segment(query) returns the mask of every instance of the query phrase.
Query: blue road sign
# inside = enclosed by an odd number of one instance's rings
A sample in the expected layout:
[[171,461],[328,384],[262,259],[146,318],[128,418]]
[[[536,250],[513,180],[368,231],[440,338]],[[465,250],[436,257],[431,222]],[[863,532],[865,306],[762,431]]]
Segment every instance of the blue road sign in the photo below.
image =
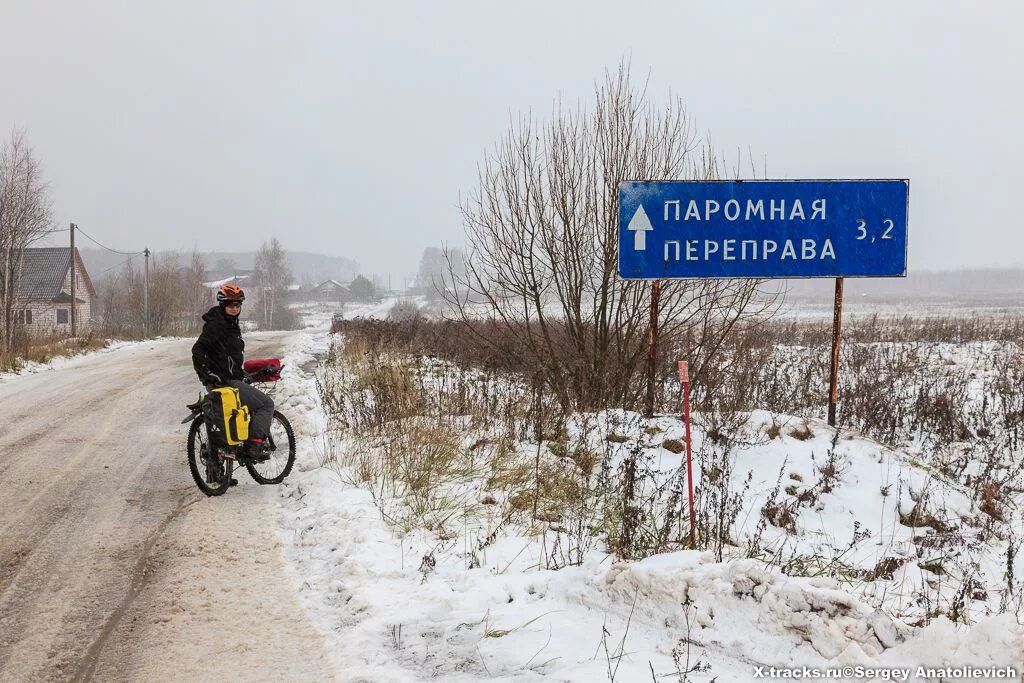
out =
[[619,274],[626,279],[721,278],[905,277],[906,273],[909,180],[795,180],[791,181],[633,181],[620,183]]

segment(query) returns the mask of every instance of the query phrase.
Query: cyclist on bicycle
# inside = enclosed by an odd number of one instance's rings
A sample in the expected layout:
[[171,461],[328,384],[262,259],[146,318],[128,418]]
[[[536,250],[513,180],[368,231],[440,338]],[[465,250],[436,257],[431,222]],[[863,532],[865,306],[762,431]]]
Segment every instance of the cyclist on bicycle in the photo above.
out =
[[245,382],[243,366],[244,345],[238,320],[245,294],[241,288],[227,283],[218,289],[217,300],[218,304],[203,315],[204,326],[198,339],[192,348],[193,366],[207,391],[217,386],[230,386],[238,389],[243,404],[248,406],[252,415],[249,432],[250,436],[246,446],[252,450],[259,450],[268,434],[274,410],[274,402],[269,396]]

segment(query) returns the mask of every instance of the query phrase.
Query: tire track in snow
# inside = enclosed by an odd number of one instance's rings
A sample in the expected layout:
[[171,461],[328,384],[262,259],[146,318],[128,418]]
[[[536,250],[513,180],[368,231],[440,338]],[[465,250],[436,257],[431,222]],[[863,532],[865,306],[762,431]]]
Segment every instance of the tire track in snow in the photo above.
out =
[[146,541],[133,569],[127,593],[123,601],[110,615],[86,653],[73,680],[77,683],[90,681],[94,675],[101,651],[130,606],[147,583],[146,565],[151,560],[153,548],[171,522],[184,511],[187,506],[198,502],[197,494],[187,493],[180,498],[177,507],[163,520]]

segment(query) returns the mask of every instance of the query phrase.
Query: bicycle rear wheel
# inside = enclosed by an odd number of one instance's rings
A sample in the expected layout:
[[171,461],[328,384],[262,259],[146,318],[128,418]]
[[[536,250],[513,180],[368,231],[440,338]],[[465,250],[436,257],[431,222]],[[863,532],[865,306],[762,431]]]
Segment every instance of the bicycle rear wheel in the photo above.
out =
[[188,463],[193,479],[200,490],[208,496],[218,496],[226,492],[230,486],[234,463],[232,459],[223,458],[217,453],[217,449],[210,444],[205,426],[202,418],[196,418],[191,424],[188,435],[187,446]]
[[245,466],[252,478],[259,484],[278,484],[286,478],[292,469],[296,455],[296,446],[293,430],[287,419],[280,412],[275,411],[272,419],[268,438],[269,446],[268,459],[261,462],[246,460]]

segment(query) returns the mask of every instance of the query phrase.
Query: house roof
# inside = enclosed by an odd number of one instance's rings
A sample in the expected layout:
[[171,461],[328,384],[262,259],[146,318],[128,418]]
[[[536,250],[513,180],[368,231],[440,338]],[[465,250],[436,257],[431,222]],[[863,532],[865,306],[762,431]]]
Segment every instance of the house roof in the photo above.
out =
[[[71,301],[70,294],[66,292],[62,292],[52,299],[52,303],[69,304]],[[85,301],[77,296],[75,298],[76,303],[85,303]]]
[[[53,300],[61,294],[71,260],[71,247],[52,247],[50,248],[28,248],[23,251],[22,269],[18,284],[17,299],[40,299]],[[91,295],[95,296],[94,288],[79,254],[76,249],[77,260],[83,276],[84,285]]]
[[348,287],[334,279],[330,279],[325,281],[314,287],[314,290],[318,291],[322,290],[339,289],[344,289]]
[[240,283],[244,280],[248,279],[250,275],[237,275],[218,280],[206,282],[203,283],[204,286],[210,288],[218,288],[226,284],[235,284]]

